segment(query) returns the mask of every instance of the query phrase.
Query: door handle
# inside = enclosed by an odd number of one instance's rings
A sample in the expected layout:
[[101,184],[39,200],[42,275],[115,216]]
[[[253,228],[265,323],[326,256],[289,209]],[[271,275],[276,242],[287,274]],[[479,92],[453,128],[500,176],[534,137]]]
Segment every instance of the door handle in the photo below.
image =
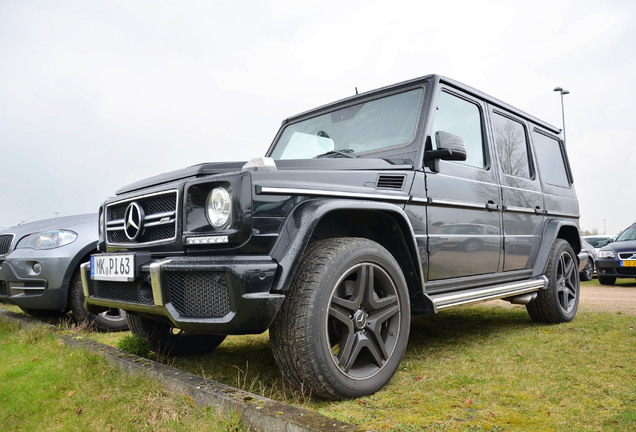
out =
[[494,201],[490,200],[486,203],[486,209],[490,211],[497,210],[497,212],[500,208],[500,206],[499,205],[494,203]]

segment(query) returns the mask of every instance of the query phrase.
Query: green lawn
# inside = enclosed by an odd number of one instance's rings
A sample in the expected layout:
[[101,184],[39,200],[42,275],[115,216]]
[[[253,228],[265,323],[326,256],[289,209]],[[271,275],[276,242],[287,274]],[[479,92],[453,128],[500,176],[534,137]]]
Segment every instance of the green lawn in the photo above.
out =
[[[636,317],[617,313],[597,313],[584,308],[571,323],[556,325],[539,325],[531,321],[523,306],[510,308],[491,304],[450,310],[436,315],[414,317],[409,345],[401,367],[388,385],[375,395],[351,401],[333,402],[319,400],[291,389],[278,370],[272,356],[267,335],[231,336],[213,353],[206,356],[160,359],[176,367],[265,396],[317,411],[328,416],[379,431],[512,431],[525,430],[548,431],[636,431]],[[91,334],[95,339],[114,345],[129,332],[114,334]],[[635,286],[631,280],[618,285]]]

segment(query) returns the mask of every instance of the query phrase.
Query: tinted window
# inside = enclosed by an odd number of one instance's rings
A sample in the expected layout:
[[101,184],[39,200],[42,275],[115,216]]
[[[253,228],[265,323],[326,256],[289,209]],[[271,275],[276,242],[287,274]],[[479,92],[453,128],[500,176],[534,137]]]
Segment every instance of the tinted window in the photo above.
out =
[[504,174],[524,178],[530,178],[530,170],[525,127],[520,123],[493,112],[492,122],[499,160]]
[[559,141],[555,139],[534,131],[533,138],[539,170],[541,174],[542,179],[545,183],[568,188],[570,184],[568,178],[565,166],[562,149]]
[[466,161],[456,162],[480,168],[486,167],[483,140],[481,114],[478,106],[475,104],[445,92],[441,92],[438,99],[432,135],[435,147],[437,149],[437,144],[435,140],[435,132],[442,131],[457,135],[465,140],[467,151],[467,157]]

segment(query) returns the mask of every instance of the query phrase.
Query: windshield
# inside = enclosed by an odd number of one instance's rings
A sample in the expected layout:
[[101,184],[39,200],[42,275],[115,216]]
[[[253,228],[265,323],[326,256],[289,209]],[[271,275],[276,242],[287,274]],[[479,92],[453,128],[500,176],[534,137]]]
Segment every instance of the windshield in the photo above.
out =
[[632,225],[620,234],[616,240],[617,241],[625,241],[636,240],[636,225]]
[[420,88],[350,106],[288,125],[283,131],[270,156],[276,160],[283,159],[304,159],[322,157],[356,157],[360,154],[408,145],[414,140],[424,89]]

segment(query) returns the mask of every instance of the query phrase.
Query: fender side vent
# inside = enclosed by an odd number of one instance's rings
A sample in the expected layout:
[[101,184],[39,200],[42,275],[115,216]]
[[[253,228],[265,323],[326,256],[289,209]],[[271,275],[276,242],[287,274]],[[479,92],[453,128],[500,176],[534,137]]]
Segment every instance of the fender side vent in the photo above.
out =
[[403,188],[405,180],[405,175],[379,175],[376,185],[376,188],[381,189],[387,189],[400,190]]

